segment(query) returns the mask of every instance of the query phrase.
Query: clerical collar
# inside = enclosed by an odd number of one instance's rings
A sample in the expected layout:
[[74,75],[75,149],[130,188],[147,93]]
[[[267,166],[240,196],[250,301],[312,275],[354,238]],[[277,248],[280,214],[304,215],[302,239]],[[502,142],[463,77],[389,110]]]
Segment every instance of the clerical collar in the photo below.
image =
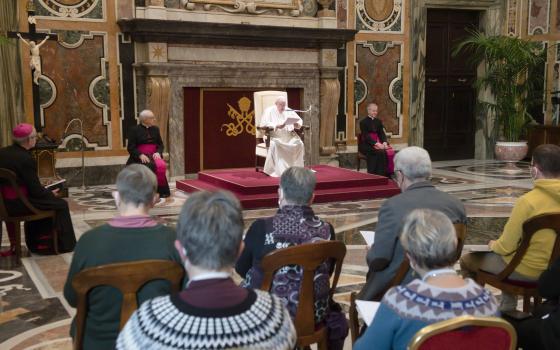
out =
[[376,118],[377,117],[373,116],[368,115],[368,118],[372,119],[372,120]]

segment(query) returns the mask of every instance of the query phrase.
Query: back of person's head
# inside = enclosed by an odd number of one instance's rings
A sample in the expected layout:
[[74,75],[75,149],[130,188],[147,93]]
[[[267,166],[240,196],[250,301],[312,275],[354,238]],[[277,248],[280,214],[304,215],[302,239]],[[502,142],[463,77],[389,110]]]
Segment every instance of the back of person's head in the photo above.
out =
[[132,164],[125,167],[117,176],[116,185],[120,200],[124,203],[131,204],[135,206],[150,206],[153,202],[155,194],[157,190],[157,180],[155,174],[146,166],[139,164]]
[[20,123],[15,126],[12,130],[12,141],[19,145],[24,145],[28,143],[31,138],[36,138],[37,134],[36,130],[31,124],[25,123]]
[[190,263],[197,267],[214,271],[232,267],[237,260],[243,233],[243,218],[240,203],[231,193],[224,191],[211,192],[201,191],[193,194],[188,198],[182,208],[177,225],[177,238],[185,250],[185,254]]
[[305,205],[309,204],[313,196],[316,183],[316,175],[310,170],[303,167],[292,166],[283,172],[280,178],[280,187],[282,190],[284,196],[284,200],[291,204],[298,205]]
[[532,158],[533,160],[533,165],[537,167],[546,178],[560,178],[560,146],[555,145],[551,144],[545,144],[537,147],[533,152]]
[[456,262],[456,251],[458,242],[455,230],[451,221],[446,215],[439,211],[427,209],[415,209],[405,219],[403,228],[400,237],[400,241],[404,249],[419,267],[428,270],[451,266]]
[[394,160],[395,166],[395,172],[399,171],[408,179],[412,182],[424,181],[430,177],[432,172],[432,166],[430,157],[428,153],[425,149],[415,146],[407,147],[399,151],[396,155]]

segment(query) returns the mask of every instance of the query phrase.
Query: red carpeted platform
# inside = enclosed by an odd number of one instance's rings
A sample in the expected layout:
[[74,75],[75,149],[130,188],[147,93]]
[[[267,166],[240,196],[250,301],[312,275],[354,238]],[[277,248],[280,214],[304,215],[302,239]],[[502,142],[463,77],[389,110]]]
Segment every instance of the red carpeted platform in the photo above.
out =
[[[276,207],[278,202],[277,190],[280,179],[270,177],[260,172],[256,172],[254,168],[244,168],[240,169],[229,169],[202,171],[198,173],[198,180],[180,180],[176,182],[176,189],[190,193],[202,190],[215,190],[224,189],[233,192],[241,202],[245,209],[268,207]],[[400,193],[400,191],[394,182],[384,177],[358,172],[351,170],[324,165],[310,167],[316,172],[317,182],[314,203],[319,203],[384,198]]]

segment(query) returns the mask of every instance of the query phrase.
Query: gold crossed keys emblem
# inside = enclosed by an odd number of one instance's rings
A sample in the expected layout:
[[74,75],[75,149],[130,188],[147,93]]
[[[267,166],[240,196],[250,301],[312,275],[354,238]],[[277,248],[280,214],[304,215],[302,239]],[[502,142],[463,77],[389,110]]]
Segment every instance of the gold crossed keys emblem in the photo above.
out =
[[222,124],[220,131],[223,131],[226,127],[226,135],[230,137],[234,137],[239,135],[243,133],[244,131],[251,135],[256,135],[256,128],[253,122],[254,114],[254,110],[250,111],[251,103],[252,103],[250,99],[246,97],[242,97],[238,102],[239,111],[229,104],[227,104],[228,108],[227,114],[234,122]]

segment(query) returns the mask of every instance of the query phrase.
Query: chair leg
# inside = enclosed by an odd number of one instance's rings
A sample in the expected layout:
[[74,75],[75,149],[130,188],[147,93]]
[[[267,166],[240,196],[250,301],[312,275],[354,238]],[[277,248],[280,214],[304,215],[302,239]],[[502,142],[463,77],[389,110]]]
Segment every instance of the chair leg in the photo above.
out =
[[57,255],[59,254],[58,243],[58,230],[55,228],[53,231],[53,249],[55,254]]
[[523,312],[530,312],[531,308],[531,296],[528,294],[524,294],[523,297]]
[[324,337],[320,340],[319,341],[317,346],[318,350],[328,350],[328,343],[326,337],[328,336],[324,335],[326,336]]
[[15,244],[15,265],[20,267],[21,263],[22,252],[21,249],[21,224],[20,222],[14,222],[15,234],[14,240]]
[[542,299],[541,296],[537,295],[534,295],[533,298],[534,301],[533,306],[533,310],[534,310],[542,303]]

